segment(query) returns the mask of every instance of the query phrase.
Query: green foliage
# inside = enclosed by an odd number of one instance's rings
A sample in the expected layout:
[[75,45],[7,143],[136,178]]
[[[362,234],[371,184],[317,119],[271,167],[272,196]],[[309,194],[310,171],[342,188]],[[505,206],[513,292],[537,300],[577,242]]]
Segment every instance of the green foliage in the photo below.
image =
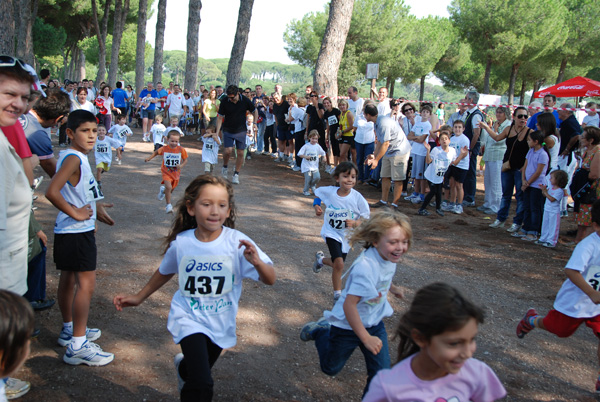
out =
[[61,26],[58,29],[47,23],[41,18],[37,17],[33,26],[33,32],[32,32],[34,47],[34,51],[36,58],[58,55],[64,47],[67,37],[65,29]]

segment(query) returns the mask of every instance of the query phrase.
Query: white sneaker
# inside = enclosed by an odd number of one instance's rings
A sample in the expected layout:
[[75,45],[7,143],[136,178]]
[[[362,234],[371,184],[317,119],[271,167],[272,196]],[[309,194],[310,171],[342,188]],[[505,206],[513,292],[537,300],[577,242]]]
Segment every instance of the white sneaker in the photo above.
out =
[[454,210],[454,204],[451,204],[447,202],[443,202],[441,207],[442,211],[450,212]]
[[[68,331],[64,327],[59,335],[58,342],[59,345],[64,347],[68,346],[71,342],[73,336],[72,331]],[[101,330],[96,328],[86,328],[86,340],[91,342],[97,340],[101,335]]]
[[69,344],[63,357],[63,362],[73,365],[77,365],[84,364],[90,366],[103,366],[108,364],[114,360],[114,354],[105,352],[96,344],[86,340],[80,349],[74,350],[71,343]]
[[505,222],[499,221],[497,218],[493,223],[489,225],[489,227],[494,228],[503,228],[505,224]]
[[302,169],[298,166],[294,166],[292,170],[295,172],[297,172],[301,170]]
[[313,266],[313,270],[315,273],[319,273],[321,270],[323,266],[323,263],[318,261],[321,260],[321,262],[324,257],[324,255],[323,251],[317,251],[315,255],[315,260]]
[[410,195],[405,197],[404,199],[407,201],[412,201],[412,199],[417,198],[419,198],[419,195],[415,193],[414,193]]
[[171,204],[167,204],[165,210],[167,214],[173,212],[173,206]]
[[507,232],[512,233],[518,232],[521,228],[521,225],[520,225],[513,223],[507,230]]
[[463,206],[460,204],[456,204],[458,205],[455,205],[453,210],[452,212],[456,214],[462,214],[463,212]]
[[221,173],[222,176],[226,178],[228,177],[228,168],[223,167]]
[[10,377],[7,377],[5,383],[5,389],[6,399],[10,400],[19,398],[26,394],[30,390],[31,386],[29,382]]
[[165,186],[163,185],[161,185],[159,189],[159,192],[157,197],[160,201],[164,200],[165,196]]
[[178,381],[178,390],[180,394],[182,392],[181,391],[185,383],[185,382],[181,376],[180,377],[179,368],[181,362],[184,358],[184,357],[183,353],[178,353],[174,358],[174,364]]
[[116,163],[117,161],[117,165],[121,165],[122,163],[121,159],[117,159]]
[[234,174],[232,178],[232,183],[234,184],[238,184],[240,183],[239,178],[239,174]]

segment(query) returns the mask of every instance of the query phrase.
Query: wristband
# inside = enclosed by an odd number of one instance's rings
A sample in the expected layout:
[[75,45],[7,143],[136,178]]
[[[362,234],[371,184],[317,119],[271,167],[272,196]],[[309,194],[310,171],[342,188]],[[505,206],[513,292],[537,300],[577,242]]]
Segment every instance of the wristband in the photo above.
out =
[[313,206],[321,206],[321,199],[317,197],[316,197],[313,202]]

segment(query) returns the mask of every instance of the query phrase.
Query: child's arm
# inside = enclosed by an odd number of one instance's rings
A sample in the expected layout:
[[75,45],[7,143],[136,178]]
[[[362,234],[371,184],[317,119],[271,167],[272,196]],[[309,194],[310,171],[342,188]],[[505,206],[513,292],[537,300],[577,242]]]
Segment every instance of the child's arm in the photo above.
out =
[[565,273],[568,279],[574,284],[584,293],[589,297],[594,304],[600,304],[600,291],[593,289],[591,285],[586,281],[581,272],[571,269],[565,267]]
[[425,143],[423,144],[427,151],[426,158],[426,163],[428,164],[432,163],[433,160],[430,155],[431,145],[430,147],[429,143]]
[[80,159],[74,155],[69,155],[64,160],[58,172],[54,175],[46,193],[46,198],[58,209],[72,218],[78,221],[84,221],[90,219],[93,215],[93,210],[90,204],[87,204],[79,208],[76,208],[65,200],[60,191],[70,179],[75,179],[80,180]]
[[113,298],[113,303],[118,311],[122,311],[123,307],[137,306],[140,304],[156,291],[159,289],[172,278],[175,274],[164,275],[157,269],[148,282],[141,291],[134,295],[118,295]]
[[390,285],[389,293],[393,294],[396,298],[403,299],[404,299],[404,293],[402,289],[400,287],[393,284]]
[[177,166],[177,170],[180,171],[181,171],[182,168],[187,164],[188,158],[184,158],[181,164]]
[[241,240],[238,248],[245,247],[244,252],[244,256],[248,262],[250,262],[255,268],[259,275],[260,280],[264,283],[268,285],[273,285],[276,279],[276,275],[274,269],[272,265],[266,263],[260,259],[258,252],[256,248],[250,241],[246,240]]
[[314,201],[313,204],[313,206],[315,210],[316,216],[321,216],[323,212],[323,210],[321,206],[321,199],[317,197]]
[[145,159],[145,162],[148,162],[152,159],[158,155],[158,151],[157,150],[153,152],[151,156]]
[[382,341],[378,337],[370,335],[363,325],[357,309],[357,304],[362,298],[358,296],[347,294],[343,307],[344,312],[347,320],[354,332],[360,340],[370,352],[376,355],[381,351],[382,345]]
[[546,185],[542,184],[539,185],[539,186],[542,191],[542,194],[551,202],[555,202],[556,200],[556,198],[552,197],[548,192],[548,188]]
[[461,151],[457,158],[455,158],[452,162],[453,165],[456,166],[460,163],[459,162],[467,156],[468,156],[469,152],[468,148],[467,146],[463,146],[461,149]]

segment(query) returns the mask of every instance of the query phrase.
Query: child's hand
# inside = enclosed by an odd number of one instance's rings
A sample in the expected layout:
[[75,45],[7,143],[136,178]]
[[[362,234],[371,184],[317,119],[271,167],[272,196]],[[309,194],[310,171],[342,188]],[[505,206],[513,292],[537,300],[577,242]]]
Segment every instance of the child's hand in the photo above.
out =
[[321,216],[323,212],[323,211],[320,205],[316,205],[314,206],[315,210],[316,216]]
[[124,307],[138,306],[142,301],[137,295],[118,295],[113,298],[113,303],[115,307],[118,311],[122,311]]
[[381,351],[382,345],[382,340],[375,336],[369,335],[369,337],[363,343],[368,350],[375,355],[376,355]]
[[346,228],[353,228],[357,226],[357,220],[347,219],[345,222]]
[[548,187],[544,184],[540,184],[539,186],[543,193],[544,192],[546,191]]
[[37,236],[42,242],[45,247],[47,246],[47,235],[41,230],[36,233]]
[[97,220],[110,226],[114,226],[115,222],[106,211],[105,208],[111,208],[115,205],[111,203],[97,203],[96,208],[97,206]]
[[93,210],[90,204],[88,204],[84,206],[79,208],[74,208],[75,214],[71,217],[78,221],[84,221],[90,219],[93,215]]
[[589,296],[591,300],[594,304],[600,304],[600,293],[599,291],[595,291],[590,295]]
[[148,158],[147,158],[144,160],[146,163],[149,162],[150,159]]
[[431,147],[429,143],[428,142],[424,142],[424,144],[423,144],[427,151],[430,151]]
[[240,244],[239,244],[238,248],[245,247],[244,254],[244,256],[248,262],[249,262],[253,265],[258,265],[261,261],[258,255],[256,248],[250,241],[246,240],[240,240]]
[[469,148],[467,146],[463,146],[461,149],[460,155],[464,157],[468,155],[469,153]]
[[402,299],[404,299],[404,293],[402,289],[398,286],[394,285],[391,285],[390,288],[389,292],[397,298]]

